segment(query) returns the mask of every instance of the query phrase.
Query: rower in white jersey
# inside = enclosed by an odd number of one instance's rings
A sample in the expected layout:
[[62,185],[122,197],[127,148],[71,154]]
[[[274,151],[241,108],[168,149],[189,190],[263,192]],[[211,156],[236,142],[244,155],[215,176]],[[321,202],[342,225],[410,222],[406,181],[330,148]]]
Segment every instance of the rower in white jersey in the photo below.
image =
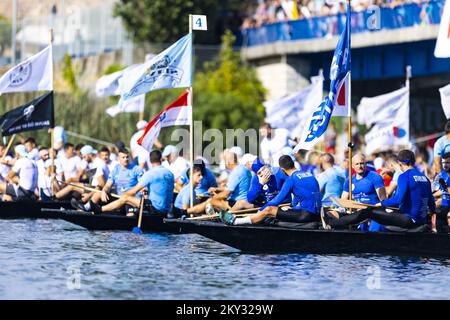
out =
[[38,171],[35,162],[27,158],[27,152],[24,145],[17,145],[15,148],[15,156],[16,160],[14,165],[6,178],[6,183],[0,183],[0,193],[4,193],[4,200],[9,201],[23,199],[34,199],[35,195],[34,193],[37,187]]

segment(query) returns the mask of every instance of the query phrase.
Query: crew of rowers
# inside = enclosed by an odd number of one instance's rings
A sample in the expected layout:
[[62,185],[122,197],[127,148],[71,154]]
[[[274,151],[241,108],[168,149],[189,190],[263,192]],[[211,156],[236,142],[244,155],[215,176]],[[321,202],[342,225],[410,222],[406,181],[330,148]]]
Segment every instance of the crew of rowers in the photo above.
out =
[[[59,151],[37,146],[34,138],[29,138],[14,147],[15,158],[5,154],[5,145],[0,145],[0,192],[6,201],[28,198],[38,198],[45,202],[53,199],[70,200],[73,207],[80,210],[100,214],[119,210],[124,207],[127,215],[135,215],[141,204],[141,198],[145,196],[144,207],[146,211],[171,217],[178,217],[218,213],[219,218],[225,223],[231,225],[255,224],[279,221],[301,224],[321,224],[324,229],[354,227],[367,231],[385,231],[392,227],[404,229],[416,229],[428,224],[430,216],[436,214],[440,225],[448,225],[450,202],[450,152],[441,155],[442,169],[432,184],[424,173],[416,167],[415,154],[409,150],[402,150],[396,155],[391,154],[387,161],[387,170],[382,175],[375,170],[361,153],[355,154],[352,159],[353,170],[351,191],[353,200],[374,206],[366,209],[349,211],[336,205],[332,198],[348,199],[350,190],[347,170],[335,164],[334,156],[329,153],[317,154],[314,164],[303,162],[305,151],[301,150],[296,155],[286,154],[279,157],[277,166],[271,165],[250,154],[243,154],[239,147],[224,150],[222,170],[218,179],[203,158],[195,159],[191,177],[189,163],[173,146],[166,146],[163,151],[155,150],[147,152],[131,141],[132,156],[122,143],[117,144],[113,153],[107,146],[96,151],[89,145],[76,146],[65,142]],[[256,214],[241,217],[234,214],[238,210],[257,208]],[[191,180],[194,187],[193,202],[191,206]],[[51,161],[50,152],[54,152],[55,159]],[[137,129],[141,130],[146,126],[142,125]]]

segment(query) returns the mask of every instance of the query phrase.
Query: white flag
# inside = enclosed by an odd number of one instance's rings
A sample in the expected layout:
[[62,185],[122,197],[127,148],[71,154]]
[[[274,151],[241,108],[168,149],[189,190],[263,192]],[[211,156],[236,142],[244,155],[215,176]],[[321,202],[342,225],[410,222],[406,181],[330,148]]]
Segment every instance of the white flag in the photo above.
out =
[[358,108],[358,122],[366,124],[369,127],[374,125],[370,131],[365,135],[366,149],[366,154],[371,154],[376,151],[389,149],[395,146],[409,145],[409,112],[410,108],[409,103],[409,86],[387,94],[371,98],[363,98]]
[[119,71],[115,72],[114,73],[103,76],[97,80],[95,90],[97,97],[103,97],[119,95],[121,94],[118,92],[119,86],[119,79],[122,77],[124,70]]
[[198,30],[207,31],[207,16],[205,15],[193,15],[192,18],[192,29],[194,30]]
[[444,112],[447,119],[450,119],[450,84],[440,89],[439,88],[441,99],[441,104]]
[[446,0],[444,7],[443,13],[441,18],[441,22],[435,49],[434,53],[435,57],[440,58],[446,58],[450,57],[450,0]]
[[400,108],[406,105],[409,105],[409,88],[405,86],[405,87],[392,92],[374,97],[363,97],[360,102],[357,108],[357,120],[359,124],[363,124],[370,128],[372,125],[386,122],[391,123]]
[[112,117],[115,117],[117,114],[126,112],[127,113],[140,113],[144,111],[145,101],[145,94],[138,96],[128,100],[122,102],[121,104],[115,105],[107,109],[106,108],[106,112]]
[[266,122],[275,128],[283,128],[290,131],[293,138],[300,135],[303,129],[303,127],[312,111],[323,99],[323,76],[311,77],[311,84],[301,91],[281,98],[263,102],[266,109]]
[[160,132],[161,128],[166,127],[178,125],[188,125],[192,122],[191,116],[192,112],[192,108],[189,104],[189,91],[187,91],[179,97],[162,111],[151,120],[148,124],[142,136],[138,140],[138,144],[148,150],[152,150],[154,143],[158,136]]
[[121,79],[119,87],[119,91],[121,95],[121,100],[126,100],[150,91],[167,88],[191,87],[192,70],[191,66],[192,62],[192,35],[190,34],[179,40],[174,44],[150,60],[131,69],[125,71]]
[[53,67],[52,46],[50,45],[35,55],[27,59],[6,72],[0,79],[0,93],[17,92],[44,91],[53,91]]

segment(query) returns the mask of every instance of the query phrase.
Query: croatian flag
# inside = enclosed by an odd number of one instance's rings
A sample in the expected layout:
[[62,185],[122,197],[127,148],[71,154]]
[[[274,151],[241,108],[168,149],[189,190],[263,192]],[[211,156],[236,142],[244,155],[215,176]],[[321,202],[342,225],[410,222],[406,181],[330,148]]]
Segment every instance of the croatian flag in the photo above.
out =
[[138,144],[150,151],[153,147],[153,145],[159,135],[161,128],[178,125],[190,125],[191,121],[192,108],[189,103],[190,99],[190,90],[189,89],[157,115],[149,122],[143,134],[138,140]]
[[351,57],[350,53],[351,43],[351,11],[349,3],[347,11],[347,16],[346,25],[335,50],[330,70],[330,90],[324,101],[316,108],[306,123],[302,136],[298,145],[294,148],[294,152],[303,149],[310,150],[319,140],[326,130],[331,116],[351,116],[350,102],[351,90],[350,86],[351,76]]

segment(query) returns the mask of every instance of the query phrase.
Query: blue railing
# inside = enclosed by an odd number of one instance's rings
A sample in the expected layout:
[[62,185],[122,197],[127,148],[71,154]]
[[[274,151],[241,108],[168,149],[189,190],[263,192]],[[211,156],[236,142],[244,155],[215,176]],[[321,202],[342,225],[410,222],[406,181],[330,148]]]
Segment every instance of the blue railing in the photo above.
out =
[[[395,29],[415,26],[423,24],[439,24],[445,0],[431,0],[427,3],[423,3],[419,5],[415,3],[407,4],[393,8],[372,7],[365,11],[352,13],[352,33],[373,32],[389,29]],[[330,37],[341,33],[344,27],[346,18],[345,13],[332,16],[328,16],[282,22],[265,25],[259,28],[252,28],[243,30],[243,46],[255,46],[273,43],[279,41],[290,41]]]

